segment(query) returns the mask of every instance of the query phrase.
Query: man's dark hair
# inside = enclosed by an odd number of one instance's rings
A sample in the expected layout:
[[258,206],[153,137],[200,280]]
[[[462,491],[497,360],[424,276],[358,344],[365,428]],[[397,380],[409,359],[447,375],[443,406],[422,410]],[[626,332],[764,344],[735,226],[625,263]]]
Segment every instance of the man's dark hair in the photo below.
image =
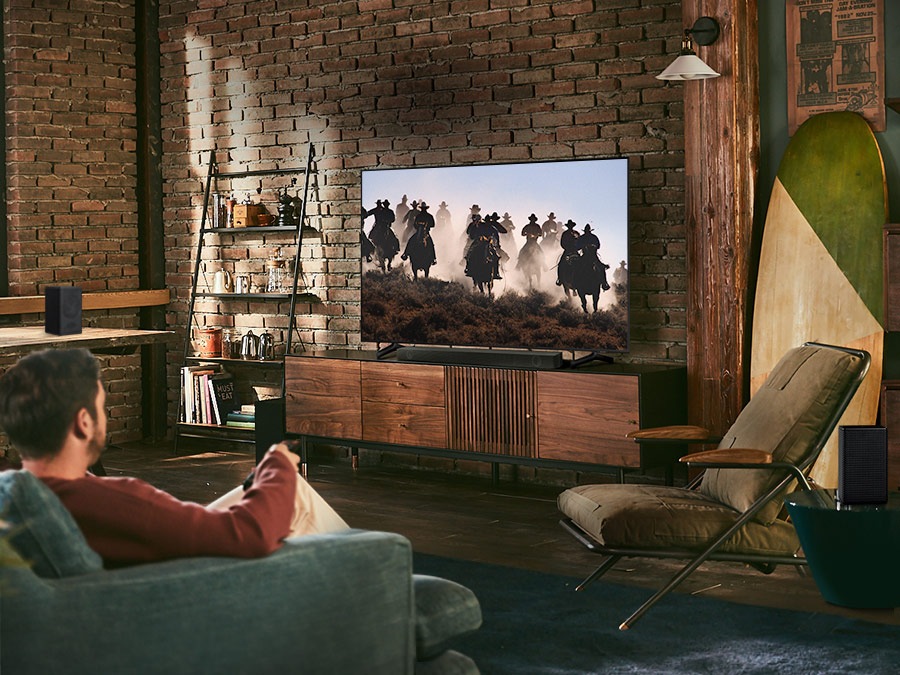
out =
[[77,412],[84,407],[93,418],[97,420],[96,399],[99,385],[100,367],[95,357],[86,349],[41,350],[23,358],[0,378],[0,426],[7,434],[12,444],[25,459],[39,459],[51,457],[59,452]]

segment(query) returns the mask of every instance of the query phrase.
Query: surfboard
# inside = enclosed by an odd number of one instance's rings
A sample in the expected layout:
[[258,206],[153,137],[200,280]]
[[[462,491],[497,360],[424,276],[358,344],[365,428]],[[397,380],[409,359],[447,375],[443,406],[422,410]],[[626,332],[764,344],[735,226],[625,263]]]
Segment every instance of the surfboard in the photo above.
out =
[[[856,113],[841,111],[809,117],[789,142],[779,167],[769,203],[762,239],[751,339],[751,397],[762,384],[771,369],[787,350],[809,340],[867,350],[873,356],[870,371],[838,425],[875,424],[882,376],[884,321],[882,230],[887,221],[888,205],[883,160],[874,135],[867,122]],[[833,434],[810,474],[821,486],[836,487],[838,479],[837,433]]]

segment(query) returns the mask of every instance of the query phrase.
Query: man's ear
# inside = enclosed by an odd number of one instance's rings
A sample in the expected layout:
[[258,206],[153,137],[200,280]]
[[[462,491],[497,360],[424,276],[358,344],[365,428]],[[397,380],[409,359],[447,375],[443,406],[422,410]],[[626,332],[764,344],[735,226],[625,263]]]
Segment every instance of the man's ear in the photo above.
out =
[[87,408],[82,407],[76,414],[73,423],[73,432],[76,437],[80,439],[86,439],[91,437],[92,425],[95,423]]

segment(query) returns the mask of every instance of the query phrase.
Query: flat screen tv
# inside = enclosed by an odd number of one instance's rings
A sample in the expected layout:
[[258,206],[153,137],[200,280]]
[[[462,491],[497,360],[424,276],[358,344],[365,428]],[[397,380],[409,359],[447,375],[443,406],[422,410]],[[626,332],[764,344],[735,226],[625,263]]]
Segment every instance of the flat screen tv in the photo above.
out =
[[468,346],[612,353],[627,352],[629,336],[628,291],[628,160],[616,158],[446,167],[363,170],[362,174],[361,339],[381,345]]

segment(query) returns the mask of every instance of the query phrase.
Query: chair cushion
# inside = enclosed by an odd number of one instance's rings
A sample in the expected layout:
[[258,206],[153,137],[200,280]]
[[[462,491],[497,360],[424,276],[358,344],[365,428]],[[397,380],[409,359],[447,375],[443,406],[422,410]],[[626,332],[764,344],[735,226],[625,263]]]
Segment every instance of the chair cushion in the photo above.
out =
[[[740,513],[729,507],[716,502],[700,492],[676,487],[622,484],[579,485],[564,491],[558,498],[558,509],[600,544],[609,548],[632,549],[678,549],[690,551],[701,551],[709,541],[733,523]],[[721,552],[747,552],[771,554],[792,554],[799,546],[794,529],[780,520],[769,527],[750,521],[721,547]]]
[[47,578],[59,578],[102,570],[102,558],[90,548],[71,515],[52,491],[38,478],[24,470],[9,470],[0,472],[0,516],[3,522],[0,526],[0,536],[7,536],[18,554],[29,564],[37,575]]
[[466,587],[446,579],[425,575],[413,574],[416,615],[415,630],[417,660],[431,659],[441,653],[450,639],[478,629],[483,621],[479,601],[473,592]]
[[[772,453],[774,461],[785,461],[797,464],[816,452],[828,437],[822,437],[844,397],[855,381],[862,362],[856,355],[816,345],[806,345],[789,351],[778,363],[723,438],[718,448],[744,448],[761,450]],[[758,498],[783,478],[783,473],[753,469],[712,469],[705,472],[700,488],[702,494],[743,512]],[[759,523],[769,524],[776,520],[783,501],[776,498],[753,518]]]

